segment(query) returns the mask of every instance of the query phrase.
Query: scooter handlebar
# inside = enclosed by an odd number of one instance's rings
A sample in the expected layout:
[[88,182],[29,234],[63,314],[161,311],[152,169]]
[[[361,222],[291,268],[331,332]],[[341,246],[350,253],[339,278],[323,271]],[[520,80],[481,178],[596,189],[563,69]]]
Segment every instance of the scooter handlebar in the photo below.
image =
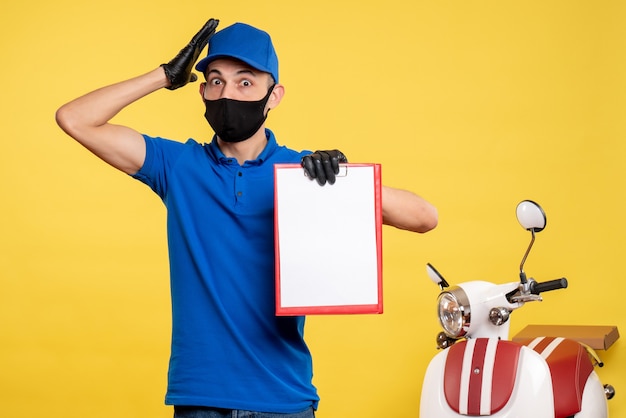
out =
[[532,282],[530,286],[531,293],[538,295],[543,292],[555,290],[560,289],[567,288],[568,284],[567,278],[562,278],[541,283],[537,282]]

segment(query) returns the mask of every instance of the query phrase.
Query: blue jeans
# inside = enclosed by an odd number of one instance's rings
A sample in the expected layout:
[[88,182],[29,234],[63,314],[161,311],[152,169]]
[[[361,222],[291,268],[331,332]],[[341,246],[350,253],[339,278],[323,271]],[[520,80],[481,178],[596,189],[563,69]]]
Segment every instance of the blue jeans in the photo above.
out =
[[315,416],[313,408],[310,408],[304,411],[290,414],[268,413],[224,409],[218,408],[187,406],[174,406],[174,418],[314,418]]

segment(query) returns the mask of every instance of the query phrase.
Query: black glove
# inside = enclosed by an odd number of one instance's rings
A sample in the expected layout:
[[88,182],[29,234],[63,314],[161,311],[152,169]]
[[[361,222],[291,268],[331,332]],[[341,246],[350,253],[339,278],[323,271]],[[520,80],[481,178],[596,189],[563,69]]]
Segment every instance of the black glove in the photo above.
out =
[[301,161],[302,166],[310,179],[316,179],[320,185],[324,185],[327,182],[332,185],[336,180],[335,175],[339,173],[339,164],[348,162],[344,154],[338,150],[332,150],[320,151],[318,150],[311,154],[304,156]]
[[215,19],[209,19],[203,27],[192,39],[173,59],[166,64],[161,64],[167,77],[171,84],[167,89],[174,90],[183,86],[189,82],[193,82],[197,80],[197,76],[192,73],[192,69],[199,56],[203,49],[207,45],[209,38],[214,34],[219,21]]

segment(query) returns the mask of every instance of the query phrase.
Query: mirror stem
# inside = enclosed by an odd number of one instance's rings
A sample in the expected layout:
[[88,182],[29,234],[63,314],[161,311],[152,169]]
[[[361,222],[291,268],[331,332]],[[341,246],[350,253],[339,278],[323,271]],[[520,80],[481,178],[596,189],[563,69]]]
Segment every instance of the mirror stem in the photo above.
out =
[[524,265],[526,261],[528,255],[534,243],[535,239],[535,232],[534,228],[530,228],[531,234],[532,236],[531,241],[524,255],[520,265],[520,280],[522,284],[528,283],[527,282],[527,280],[526,275],[524,271]]

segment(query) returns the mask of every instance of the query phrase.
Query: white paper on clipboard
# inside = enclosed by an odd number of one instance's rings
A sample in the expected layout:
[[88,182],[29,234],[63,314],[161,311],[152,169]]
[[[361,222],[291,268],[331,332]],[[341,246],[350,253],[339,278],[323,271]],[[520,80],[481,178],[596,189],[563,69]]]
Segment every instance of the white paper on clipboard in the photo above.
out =
[[382,313],[381,198],[380,164],[347,164],[342,166],[335,184],[322,186],[306,177],[301,166],[297,164],[280,164],[275,166],[275,229],[276,261],[276,314],[281,315],[332,314],[349,313]]

